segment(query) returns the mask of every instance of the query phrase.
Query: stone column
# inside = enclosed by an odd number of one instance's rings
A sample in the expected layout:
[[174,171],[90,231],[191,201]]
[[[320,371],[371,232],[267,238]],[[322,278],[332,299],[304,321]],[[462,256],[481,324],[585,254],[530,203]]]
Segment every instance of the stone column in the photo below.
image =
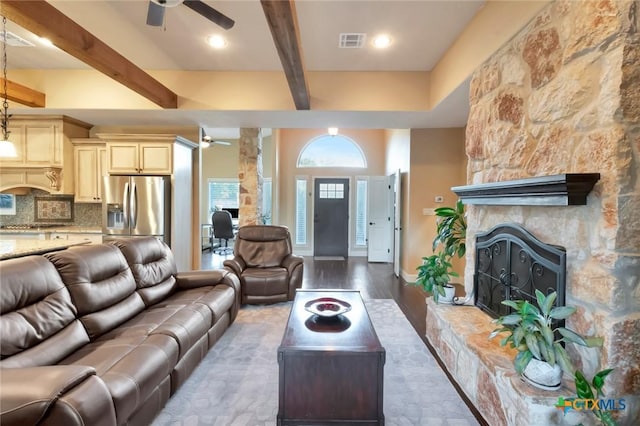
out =
[[257,128],[240,128],[239,151],[239,170],[238,175],[240,183],[240,193],[239,226],[261,224],[263,175],[262,166],[262,140],[261,129]]

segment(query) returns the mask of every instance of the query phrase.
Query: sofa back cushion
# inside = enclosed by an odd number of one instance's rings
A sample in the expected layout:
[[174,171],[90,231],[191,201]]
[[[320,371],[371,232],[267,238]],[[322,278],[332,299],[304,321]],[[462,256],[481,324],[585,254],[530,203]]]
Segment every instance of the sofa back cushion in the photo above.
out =
[[118,247],[124,255],[133,275],[137,290],[147,307],[166,298],[176,290],[176,281],[175,276],[177,272],[174,258],[171,250],[165,242],[153,237],[143,237],[110,241],[110,243]]
[[0,295],[0,366],[4,367],[25,366],[35,366],[55,363],[88,342],[89,338],[78,322],[76,316],[77,312],[68,290],[63,283],[60,276],[52,264],[42,256],[29,256],[15,259],[4,260],[0,262],[0,276],[2,280]]
[[242,258],[248,267],[271,267],[280,266],[284,258],[288,255],[292,253],[291,240],[288,228],[284,226],[258,225],[249,225],[240,228],[234,246],[234,253]]
[[125,258],[117,247],[107,244],[79,246],[43,255],[53,263],[68,289],[80,319],[92,340],[111,330],[140,312],[144,309],[144,304],[137,293],[134,279]]

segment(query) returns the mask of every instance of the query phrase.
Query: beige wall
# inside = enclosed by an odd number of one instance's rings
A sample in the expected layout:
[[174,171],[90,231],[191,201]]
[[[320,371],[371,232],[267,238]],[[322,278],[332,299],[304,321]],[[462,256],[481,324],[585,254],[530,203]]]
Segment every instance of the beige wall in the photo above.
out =
[[[309,141],[318,136],[326,135],[327,129],[280,129],[278,133],[278,160],[279,224],[288,226],[291,230],[295,229],[295,176],[308,176],[308,189],[312,191],[313,177],[329,176],[334,177],[352,177],[350,196],[355,196],[353,179],[357,176],[378,175],[385,175],[385,131],[376,129],[340,129],[341,134],[354,140],[361,148],[367,160],[367,168],[296,168],[297,160],[300,152]],[[309,253],[313,246],[312,226],[309,226],[307,238],[308,243],[307,247],[298,247],[297,251],[301,253]],[[309,197],[307,223],[312,225],[312,199]],[[354,226],[350,226],[352,235]],[[349,240],[353,242],[353,234]]]
[[[465,137],[465,128],[451,128],[449,129],[411,129],[410,154],[410,170],[408,176],[408,211],[406,215],[406,223],[403,227],[403,238],[401,267],[405,276],[415,276],[416,268],[421,262],[421,258],[432,254],[432,241],[435,236],[436,220],[435,215],[423,215],[423,208],[431,209],[444,206],[453,206],[457,201],[457,196],[451,191],[450,187],[465,184],[466,157],[464,149]],[[462,275],[463,271],[462,262],[457,262],[455,269]],[[435,196],[444,196],[444,203],[435,203]]]

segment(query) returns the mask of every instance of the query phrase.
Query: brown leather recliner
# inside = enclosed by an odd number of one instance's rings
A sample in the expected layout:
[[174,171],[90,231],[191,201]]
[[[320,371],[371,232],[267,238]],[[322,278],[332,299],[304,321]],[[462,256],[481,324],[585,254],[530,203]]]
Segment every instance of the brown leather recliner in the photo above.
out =
[[234,258],[224,261],[224,266],[232,271],[239,277],[241,284],[241,303],[272,303],[293,300],[296,288],[302,286],[303,266],[303,257],[292,254],[291,237],[287,227],[283,226],[263,225],[250,225],[241,227],[238,232],[234,246]]

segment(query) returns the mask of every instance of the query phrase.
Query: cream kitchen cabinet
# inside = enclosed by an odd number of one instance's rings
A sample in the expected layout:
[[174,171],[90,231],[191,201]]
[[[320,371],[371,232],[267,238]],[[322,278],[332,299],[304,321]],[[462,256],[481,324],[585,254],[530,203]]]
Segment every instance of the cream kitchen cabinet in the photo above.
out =
[[106,173],[107,168],[106,163],[107,153],[106,144],[98,139],[73,139],[74,149],[75,194],[75,202],[98,203],[102,202],[102,178]]
[[108,155],[108,170],[109,174],[139,174],[162,175],[170,175],[173,171],[173,143],[145,142],[114,142],[112,143],[107,143]]
[[70,138],[80,138],[88,136],[91,125],[66,116],[58,115],[44,115],[40,116],[22,115],[13,115],[9,122],[10,135],[8,139],[14,143],[18,156],[14,158],[0,158],[0,191],[20,187],[29,187],[42,189],[51,193],[60,193],[69,194],[74,192],[74,185],[73,146]]

